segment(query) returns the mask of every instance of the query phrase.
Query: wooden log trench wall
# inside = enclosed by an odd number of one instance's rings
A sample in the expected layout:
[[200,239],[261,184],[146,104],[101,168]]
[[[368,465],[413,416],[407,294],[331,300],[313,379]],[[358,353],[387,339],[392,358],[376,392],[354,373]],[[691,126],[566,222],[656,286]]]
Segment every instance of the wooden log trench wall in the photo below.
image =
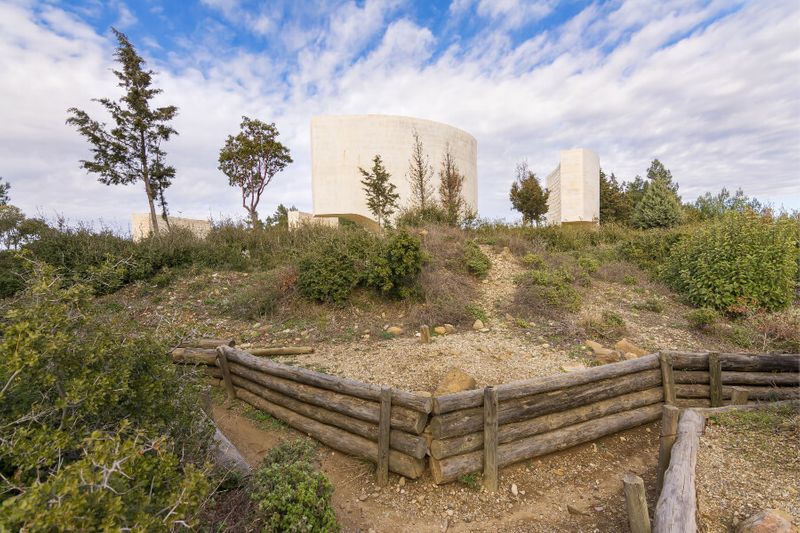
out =
[[497,487],[498,469],[516,462],[558,451],[660,419],[663,404],[680,407],[730,404],[731,397],[745,394],[754,402],[800,397],[800,355],[760,355],[666,352],[569,373],[526,380],[435,397],[386,388],[282,364],[247,353],[227,343],[216,347],[174,349],[172,356],[176,363],[208,365],[207,372],[231,394],[335,449],[377,463],[378,482],[385,482],[385,473],[389,471],[414,479],[423,474],[427,457],[435,483],[447,483],[474,472],[482,472],[488,490]]

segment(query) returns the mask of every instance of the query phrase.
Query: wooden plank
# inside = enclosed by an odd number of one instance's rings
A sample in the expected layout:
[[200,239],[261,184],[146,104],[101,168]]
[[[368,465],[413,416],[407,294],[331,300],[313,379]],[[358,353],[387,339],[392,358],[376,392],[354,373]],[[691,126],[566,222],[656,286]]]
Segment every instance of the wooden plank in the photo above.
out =
[[[728,400],[732,398],[734,388],[738,388],[747,391],[750,400],[759,400],[774,401],[784,399],[789,399],[800,396],[800,388],[796,387],[745,386],[744,385],[734,386],[723,385],[721,388],[721,396],[722,400]],[[710,385],[676,385],[676,392],[679,399],[693,398],[710,399],[711,395]]]
[[704,416],[693,410],[687,410],[681,415],[676,440],[672,448],[670,465],[665,474],[663,487],[656,506],[654,530],[657,533],[672,533],[676,532],[689,533],[696,532],[696,512],[695,469],[700,435],[704,426]]
[[[266,400],[323,423],[332,425],[378,443],[378,425],[355,418],[321,407],[303,402],[277,392],[239,376],[231,375],[234,386],[248,391],[261,397]],[[427,455],[427,445],[425,437],[393,429],[390,433],[390,447],[401,452],[416,458],[421,459]],[[215,371],[221,373],[220,369],[211,369]]]
[[484,486],[489,492],[496,492],[498,488],[498,467],[497,460],[498,438],[498,406],[497,391],[492,387],[486,387],[484,390],[484,443],[483,447],[484,455],[483,480]]
[[[365,459],[375,463],[378,458],[378,443],[350,433],[344,430],[317,421],[265,400],[243,389],[238,389],[237,394],[240,399],[282,421],[328,446],[344,453]],[[389,450],[389,470],[412,479],[417,479],[423,474],[425,465],[424,460],[416,459],[395,450]]]
[[295,355],[310,354],[314,353],[314,348],[307,346],[299,346],[295,347],[268,347],[248,348],[247,352],[255,356],[266,356],[289,355]]
[[424,344],[430,343],[431,341],[430,328],[426,325],[422,325],[420,328],[420,342]]
[[229,401],[236,399],[236,394],[231,379],[231,375],[228,362],[226,356],[225,351],[219,348],[216,349],[217,357],[217,363],[222,372],[222,379],[227,393],[227,397]]
[[388,484],[389,464],[390,438],[391,404],[392,393],[390,388],[382,388],[380,395],[380,418],[379,422],[378,455],[376,474],[376,479],[378,486],[385,486]]
[[[659,364],[657,354],[650,354],[637,359],[604,365],[574,372],[552,376],[540,377],[495,386],[500,403],[510,400],[558,390],[658,368]],[[478,389],[449,394],[435,398],[433,408],[433,414],[443,414],[459,410],[481,407],[483,399],[483,392]]]
[[663,485],[664,474],[669,464],[671,455],[671,450],[676,438],[680,411],[679,407],[668,405],[664,405],[662,411],[662,417],[659,444],[659,451],[657,469],[656,494],[659,494]]
[[[278,377],[317,387],[371,401],[379,402],[380,386],[364,383],[349,379],[330,375],[303,368],[284,365],[268,359],[262,359],[234,348],[224,348],[229,361],[235,362],[255,370]],[[432,396],[398,390],[392,390],[392,405],[403,407],[426,414],[431,412],[432,404]]]
[[748,398],[748,392],[746,388],[740,387],[733,387],[731,397],[731,405],[743,405],[747,404]]
[[[298,400],[315,405],[375,424],[379,424],[380,407],[378,403],[281,378],[259,372],[236,363],[229,363],[231,373]],[[418,435],[424,430],[427,422],[427,415],[405,408],[397,407],[392,409],[391,426],[396,429]]]
[[[496,387],[500,404],[498,415],[499,423],[504,424],[520,421],[594,403],[598,401],[625,394],[657,387],[661,384],[661,375],[659,370],[653,369],[585,384],[574,387],[507,401],[500,399],[500,386]],[[483,408],[456,411],[432,417],[430,424],[432,437],[439,439],[469,434],[481,430],[483,426]]]
[[[785,372],[800,373],[800,354],[751,354],[719,353],[721,368],[724,371]],[[708,370],[708,353],[672,352],[662,352],[670,355],[675,370]]]
[[711,406],[716,407],[722,406],[722,394],[721,365],[719,353],[711,353],[708,355],[709,367],[709,383]]
[[202,364],[212,366],[216,366],[217,353],[215,349],[187,348],[175,348],[170,352],[173,363],[186,364]]
[[235,340],[232,338],[225,339],[205,338],[193,338],[185,340],[179,344],[179,347],[186,348],[216,349],[217,347],[222,345],[231,346],[231,347],[235,345]]
[[[578,424],[547,433],[541,434],[498,446],[497,463],[500,468],[519,461],[555,452],[605,436],[638,426],[658,419],[661,413],[661,405],[655,404]],[[482,450],[438,460],[431,457],[430,464],[434,481],[439,484],[454,481],[463,475],[482,470],[484,457]],[[501,402],[499,411],[503,411]]]
[[[721,371],[722,385],[760,385],[783,386],[800,386],[800,374],[789,372],[759,372],[737,371]],[[709,384],[709,373],[706,371],[692,370],[686,371],[674,371],[676,384]]]
[[628,521],[631,533],[651,533],[651,528],[646,497],[644,483],[642,478],[632,473],[626,473],[623,478],[623,485],[628,517]]
[[667,354],[661,353],[659,356],[659,361],[662,380],[662,386],[664,393],[664,403],[670,405],[674,405],[676,397],[675,390],[675,385],[672,361]]
[[710,407],[711,403],[709,399],[687,398],[676,398],[675,406],[682,409],[693,408],[705,408]]
[[[551,431],[574,424],[656,403],[663,402],[663,393],[661,387],[658,387],[607,399],[580,407],[515,423],[500,425],[498,432],[498,443],[503,444],[534,435]],[[440,459],[482,449],[483,445],[483,431],[461,436],[443,439],[433,439],[430,445],[430,453],[433,458]]]

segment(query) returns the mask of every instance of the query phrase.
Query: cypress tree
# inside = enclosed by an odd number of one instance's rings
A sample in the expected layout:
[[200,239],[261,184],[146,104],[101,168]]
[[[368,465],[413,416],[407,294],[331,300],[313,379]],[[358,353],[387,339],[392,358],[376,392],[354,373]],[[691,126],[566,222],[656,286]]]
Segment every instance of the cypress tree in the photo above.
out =
[[396,187],[390,180],[391,176],[383,165],[380,155],[375,155],[370,173],[364,169],[359,167],[359,169],[364,179],[361,180],[367,199],[367,205],[370,211],[375,217],[379,227],[384,228],[387,224],[387,219],[396,211],[399,194],[395,192]]

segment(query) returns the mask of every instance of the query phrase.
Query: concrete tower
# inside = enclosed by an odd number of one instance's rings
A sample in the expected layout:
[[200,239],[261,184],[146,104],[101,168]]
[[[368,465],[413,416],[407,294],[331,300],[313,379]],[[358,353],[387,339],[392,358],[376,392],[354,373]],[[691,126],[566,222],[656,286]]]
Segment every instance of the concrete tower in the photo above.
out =
[[547,223],[558,225],[566,223],[594,223],[599,221],[599,175],[600,165],[598,155],[587,149],[572,149],[560,151],[560,165],[546,177],[546,187],[550,191],[548,201]]

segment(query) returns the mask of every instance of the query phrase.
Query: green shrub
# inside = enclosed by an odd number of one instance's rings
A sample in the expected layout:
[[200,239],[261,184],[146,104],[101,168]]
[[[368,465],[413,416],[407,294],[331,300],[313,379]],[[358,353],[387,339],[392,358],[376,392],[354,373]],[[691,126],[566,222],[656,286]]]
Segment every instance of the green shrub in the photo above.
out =
[[644,310],[649,311],[655,313],[662,313],[665,308],[664,304],[657,298],[649,298],[642,302],[637,302],[633,304],[632,308],[639,310]]
[[274,314],[281,304],[289,300],[296,287],[298,275],[293,266],[284,266],[265,272],[258,272],[251,275],[246,282],[238,285],[222,303],[222,309],[232,317],[248,320],[258,320]]
[[588,334],[607,339],[617,339],[623,336],[626,332],[626,326],[623,318],[617,313],[610,311],[603,311],[600,317],[592,316],[583,320],[582,323]]
[[630,275],[625,275],[623,279],[623,283],[626,285],[635,285],[639,282],[637,280],[634,276]]
[[6,250],[0,250],[0,299],[9,297],[15,294],[24,287],[24,281],[22,277],[23,263],[15,252]]
[[689,299],[695,305],[732,313],[743,313],[755,309],[777,310],[788,306],[792,301],[798,273],[800,226],[797,221],[787,217],[776,219],[748,213],[731,212],[718,220],[707,223],[675,246],[661,275],[666,283]]
[[448,215],[446,210],[436,203],[425,207],[424,209],[418,207],[401,210],[396,222],[397,228],[410,227],[421,227],[429,224],[444,225],[448,223]]
[[703,330],[708,329],[718,320],[719,316],[717,312],[713,309],[707,308],[702,308],[693,310],[687,313],[685,317],[689,323],[690,327]]
[[468,271],[473,274],[479,277],[485,277],[491,267],[491,263],[488,257],[483,252],[475,241],[470,240],[464,242],[464,260]]
[[659,274],[660,270],[667,261],[673,248],[689,234],[687,228],[674,228],[670,229],[653,229],[646,231],[632,232],[629,237],[618,245],[618,253],[621,258],[631,262],[655,276]]
[[528,253],[523,256],[522,261],[525,266],[532,269],[539,269],[544,267],[544,260],[539,256],[532,253]]
[[680,201],[675,193],[669,187],[667,181],[660,179],[652,179],[648,185],[642,198],[636,206],[631,218],[631,222],[634,227],[646,229],[651,228],[666,228],[675,226],[680,223],[682,216],[682,210]]
[[316,469],[314,447],[307,441],[285,442],[269,451],[261,466],[253,475],[251,499],[257,506],[257,511],[264,524],[264,531],[273,532],[324,533],[338,531],[339,528],[331,502],[333,487],[324,475]]
[[583,256],[578,259],[578,263],[579,267],[589,274],[597,272],[599,268],[600,264],[598,260],[594,258],[586,256]]
[[479,306],[475,304],[469,304],[465,307],[467,311],[472,318],[476,320],[480,320],[484,323],[488,321],[488,317],[484,309]]
[[390,235],[386,241],[381,245],[381,249],[373,260],[368,275],[368,284],[383,293],[403,298],[409,297],[421,271],[423,260],[423,255],[419,239],[404,231],[400,231]]

